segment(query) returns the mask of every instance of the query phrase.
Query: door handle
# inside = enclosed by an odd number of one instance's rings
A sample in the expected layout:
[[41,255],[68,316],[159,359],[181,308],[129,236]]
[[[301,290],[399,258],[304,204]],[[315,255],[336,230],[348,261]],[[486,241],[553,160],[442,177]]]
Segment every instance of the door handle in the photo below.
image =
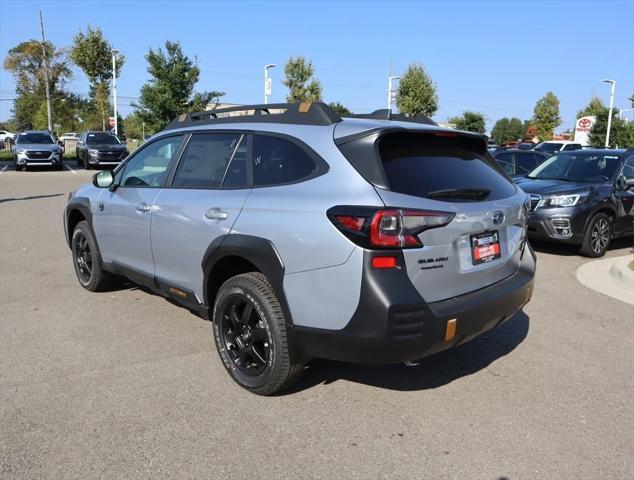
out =
[[151,206],[149,205],[145,202],[140,202],[135,205],[135,210],[142,212],[148,212],[151,210]]
[[228,212],[222,210],[219,208],[215,207],[207,210],[204,214],[205,218],[211,220],[226,220],[228,217]]

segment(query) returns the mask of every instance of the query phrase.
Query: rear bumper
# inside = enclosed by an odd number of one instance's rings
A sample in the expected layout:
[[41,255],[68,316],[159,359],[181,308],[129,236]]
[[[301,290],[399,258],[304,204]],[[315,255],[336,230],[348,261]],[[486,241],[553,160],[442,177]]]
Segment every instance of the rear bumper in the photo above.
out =
[[[518,271],[506,279],[482,289],[443,301],[426,303],[410,282],[405,270],[373,270],[370,265],[372,253],[364,253],[364,268],[360,303],[350,323],[343,330],[327,330],[293,326],[289,332],[294,352],[304,360],[319,358],[366,364],[387,364],[414,360],[464,343],[509,319],[529,301],[532,295],[536,260],[532,249],[527,245]],[[456,318],[455,336],[449,340],[445,340],[447,321]]]

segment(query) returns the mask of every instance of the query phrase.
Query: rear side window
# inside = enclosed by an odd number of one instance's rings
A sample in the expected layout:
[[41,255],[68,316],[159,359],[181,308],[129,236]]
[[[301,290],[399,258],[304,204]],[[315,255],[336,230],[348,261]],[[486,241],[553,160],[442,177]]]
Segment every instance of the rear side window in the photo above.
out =
[[241,134],[224,134],[207,133],[203,134],[193,134],[183,154],[174,177],[172,186],[179,188],[191,188],[210,189],[219,188],[228,170],[229,163],[233,157],[242,138]]
[[527,174],[531,172],[537,165],[536,158],[538,157],[532,153],[527,153],[525,154],[516,154],[516,166],[517,174]]
[[255,186],[277,185],[295,182],[306,178],[317,172],[317,164],[307,152],[295,143],[280,137],[261,135],[255,135],[253,146],[253,176]]
[[448,137],[444,147],[438,143],[432,147],[428,147],[423,140],[396,135],[388,136],[380,140],[379,148],[383,165],[390,189],[397,192],[416,196],[449,201],[486,201],[507,198],[515,194],[515,187],[481,156],[470,150],[456,149]]
[[495,159],[509,175],[515,175],[515,164],[514,160],[513,153],[501,153],[503,154],[495,155]]

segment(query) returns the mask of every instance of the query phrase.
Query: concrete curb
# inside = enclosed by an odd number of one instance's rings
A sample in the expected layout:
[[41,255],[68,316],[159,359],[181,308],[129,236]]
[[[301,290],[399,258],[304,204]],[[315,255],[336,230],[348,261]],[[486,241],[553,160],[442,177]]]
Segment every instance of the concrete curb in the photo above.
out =
[[634,306],[634,272],[628,266],[634,259],[633,255],[629,254],[624,256],[593,261],[584,264],[578,268],[576,275],[578,281],[587,287],[598,292]]

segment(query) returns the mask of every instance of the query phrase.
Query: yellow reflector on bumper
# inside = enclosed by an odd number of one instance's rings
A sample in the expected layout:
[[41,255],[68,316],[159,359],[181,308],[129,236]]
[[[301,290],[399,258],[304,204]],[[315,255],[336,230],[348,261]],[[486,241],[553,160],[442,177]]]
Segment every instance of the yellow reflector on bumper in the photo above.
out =
[[451,319],[447,321],[446,328],[445,337],[445,341],[449,341],[453,339],[456,333],[457,319]]

